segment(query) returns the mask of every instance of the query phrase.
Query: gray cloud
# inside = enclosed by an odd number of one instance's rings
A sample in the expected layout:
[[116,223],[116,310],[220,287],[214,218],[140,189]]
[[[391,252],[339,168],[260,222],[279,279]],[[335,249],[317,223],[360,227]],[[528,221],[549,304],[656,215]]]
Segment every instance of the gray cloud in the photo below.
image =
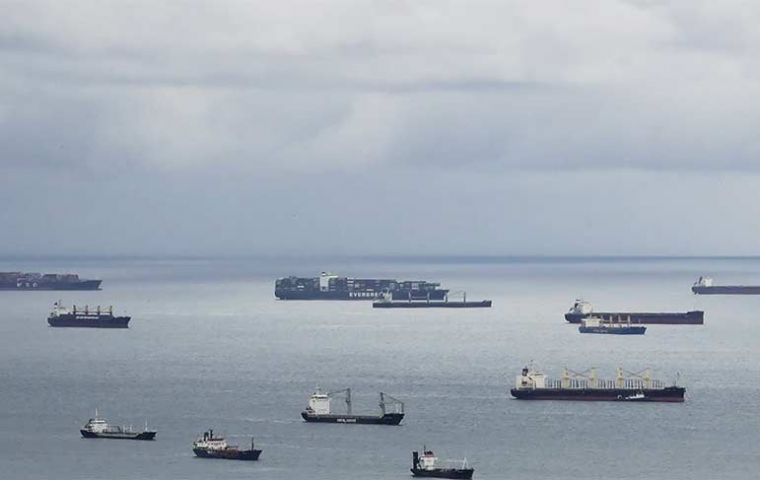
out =
[[[439,253],[469,250],[496,253],[539,250],[626,253],[670,248],[662,235],[625,242],[572,232],[574,211],[630,234],[653,223],[692,254],[722,243],[714,234],[681,237],[680,219],[699,229],[691,205],[680,197],[705,190],[717,197],[758,203],[746,181],[760,172],[760,145],[754,127],[760,120],[760,66],[754,57],[760,38],[756,31],[760,8],[745,2],[552,2],[304,1],[281,5],[269,2],[60,2],[10,2],[0,24],[0,183],[9,205],[0,220],[20,235],[4,247],[9,250],[44,250],[48,225],[83,230],[100,224],[120,233],[104,249],[159,251],[167,240],[184,251],[297,250],[303,237],[329,238],[319,248],[342,252],[377,236],[374,252],[424,251],[444,237]],[[754,222],[752,215],[725,218],[717,207],[704,210],[727,229]],[[448,211],[456,218],[475,215],[477,229],[450,221]],[[66,252],[93,248],[73,240],[61,243]],[[60,184],[75,186],[62,196],[52,194]],[[62,223],[57,219],[81,214],[82,219]],[[745,251],[749,245],[736,241],[731,248]]]

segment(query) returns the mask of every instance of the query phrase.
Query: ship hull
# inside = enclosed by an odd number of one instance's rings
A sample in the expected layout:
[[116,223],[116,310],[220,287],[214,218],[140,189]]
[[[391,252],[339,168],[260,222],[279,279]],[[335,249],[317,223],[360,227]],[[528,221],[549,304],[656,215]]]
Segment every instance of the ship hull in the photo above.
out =
[[128,324],[132,317],[126,316],[117,317],[109,316],[88,316],[82,317],[71,315],[60,315],[53,317],[49,317],[48,322],[51,327],[65,327],[88,328],[128,328]]
[[606,327],[586,327],[582,326],[578,328],[580,333],[598,334],[627,335],[643,335],[646,331],[646,327],[640,326]]
[[437,478],[460,479],[471,479],[475,469],[460,469],[442,468],[430,469],[432,470],[413,468],[411,470],[413,477]]
[[728,285],[724,286],[696,286],[696,285],[691,288],[693,293],[701,295],[760,295],[760,286],[732,286]]
[[85,438],[91,439],[95,438],[104,439],[135,440],[154,440],[157,432],[149,431],[130,433],[110,433],[102,432],[100,433],[90,432],[86,430],[80,430],[81,435]]
[[195,455],[201,458],[207,458],[231,460],[256,461],[258,460],[262,450],[252,449],[254,450],[239,450],[235,449],[215,450],[209,450],[201,448],[194,448],[193,451]]
[[436,302],[418,301],[393,301],[389,302],[387,301],[373,302],[373,308],[490,308],[492,305],[492,301],[488,300],[471,302],[451,301]]
[[353,415],[331,414],[315,414],[302,411],[301,416],[306,422],[323,423],[358,424],[393,425],[399,425],[405,415],[402,413],[389,413],[382,415]]
[[[510,390],[511,395],[517,399],[524,400],[554,400],[577,401],[625,401],[648,402],[668,402],[679,403],[684,402],[685,388],[681,387],[667,387],[663,389],[514,389]],[[643,394],[643,399],[638,395]]]
[[[306,291],[275,289],[275,297],[281,300],[340,300],[345,301],[360,300],[369,301],[376,300],[381,297],[381,293],[372,291],[328,291],[324,292],[320,291]],[[440,289],[440,291],[431,292],[430,296],[430,300],[443,301],[447,292]],[[413,300],[427,300],[427,294],[423,295],[417,295],[413,296]],[[405,293],[400,295],[404,297]]]
[[704,324],[704,311],[690,311],[683,313],[648,313],[626,312],[594,312],[589,314],[571,313],[566,313],[565,318],[567,322],[576,324],[581,323],[582,319],[593,317],[612,322],[617,321],[623,321],[627,323],[629,317],[632,324],[682,324],[699,325]]
[[100,290],[101,280],[84,280],[76,282],[58,282],[60,283],[36,282],[0,283],[0,290],[31,291],[41,290],[46,291],[56,290],[67,291],[96,290]]

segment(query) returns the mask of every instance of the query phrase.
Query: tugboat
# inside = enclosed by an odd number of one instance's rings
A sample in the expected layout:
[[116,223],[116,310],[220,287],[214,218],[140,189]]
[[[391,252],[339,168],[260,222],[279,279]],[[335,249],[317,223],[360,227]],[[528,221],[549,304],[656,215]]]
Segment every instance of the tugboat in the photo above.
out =
[[[351,389],[347,388],[342,390],[324,393],[317,388],[316,392],[310,396],[308,407],[301,413],[302,418],[308,422],[355,424],[368,424],[399,425],[404,416],[404,403],[380,391],[380,401],[381,415],[353,415],[352,410]],[[331,413],[330,405],[332,397],[344,393],[347,410],[346,414]],[[387,411],[388,404],[394,405],[394,412]]]
[[193,451],[196,456],[203,458],[211,458],[237,460],[257,461],[262,451],[254,448],[254,439],[251,437],[251,448],[248,450],[242,450],[237,446],[233,445],[229,445],[223,437],[215,437],[212,429],[210,429],[193,442]]
[[630,316],[627,323],[616,322],[612,321],[606,321],[596,317],[590,317],[582,320],[581,325],[578,329],[580,333],[605,334],[630,335],[644,335],[647,327],[639,325],[631,325]]
[[598,378],[594,368],[578,373],[565,369],[560,379],[549,379],[542,373],[526,366],[516,378],[515,387],[510,390],[511,395],[517,399],[532,400],[612,401],[676,402],[684,402],[685,388],[679,386],[675,383],[671,386],[665,386],[663,382],[653,379],[649,369],[636,373],[626,373],[622,368],[618,368],[616,378],[607,380]]
[[99,306],[91,310],[88,305],[82,309],[78,309],[75,304],[71,311],[65,307],[59,301],[54,303],[54,307],[47,320],[51,327],[76,327],[99,328],[127,328],[131,317],[127,316],[113,316],[113,307],[109,306],[108,309],[103,309]]
[[414,477],[442,478],[455,479],[471,479],[475,470],[467,466],[467,461],[464,459],[460,468],[452,467],[440,467],[436,466],[438,460],[433,451],[423,448],[423,454],[421,455],[416,451],[412,451],[412,459],[413,463],[411,471]]
[[94,418],[89,419],[80,431],[81,435],[85,438],[125,439],[128,440],[154,440],[158,431],[148,429],[146,422],[143,432],[134,431],[131,426],[129,427],[114,426],[110,425],[103,419],[99,417],[96,409]]

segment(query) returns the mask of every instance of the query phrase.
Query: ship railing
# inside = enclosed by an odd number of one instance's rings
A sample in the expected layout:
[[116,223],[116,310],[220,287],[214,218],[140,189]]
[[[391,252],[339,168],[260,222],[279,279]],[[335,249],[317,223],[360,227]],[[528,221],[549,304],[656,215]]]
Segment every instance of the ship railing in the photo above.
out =
[[[545,383],[546,387],[550,389],[615,389],[619,387],[615,380],[610,380],[600,379],[596,380],[596,386],[591,381],[583,379],[570,379],[565,385],[561,379],[547,379]],[[623,388],[628,389],[659,389],[663,388],[663,382],[659,380],[652,380],[649,382],[639,379],[625,379],[623,383]]]

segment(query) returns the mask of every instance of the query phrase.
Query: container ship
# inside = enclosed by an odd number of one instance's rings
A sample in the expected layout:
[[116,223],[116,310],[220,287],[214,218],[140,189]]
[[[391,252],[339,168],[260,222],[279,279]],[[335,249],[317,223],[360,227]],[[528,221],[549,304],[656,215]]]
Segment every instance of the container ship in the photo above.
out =
[[692,285],[691,289],[694,294],[707,295],[760,295],[760,286],[727,285],[713,285],[713,280],[708,277],[701,277]]
[[627,322],[633,324],[704,324],[704,311],[644,313],[640,312],[595,312],[591,304],[582,300],[577,300],[565,316],[566,321],[572,323],[580,323],[584,319],[591,317],[599,318],[605,321],[612,322]]
[[254,440],[252,437],[250,449],[241,449],[235,445],[229,445],[223,437],[214,436],[213,431],[210,429],[193,442],[193,451],[196,456],[203,458],[211,458],[233,460],[257,461],[263,450],[255,449]]
[[[404,403],[384,393],[380,393],[380,401],[381,415],[356,415],[352,413],[351,389],[347,388],[339,391],[324,393],[318,389],[310,398],[308,406],[301,414],[302,418],[308,422],[354,424],[399,425],[404,417]],[[331,412],[331,399],[338,395],[344,395],[347,410],[345,414]],[[388,411],[389,405],[393,407],[392,411]]]
[[110,425],[103,419],[99,417],[96,408],[95,417],[88,420],[88,422],[84,425],[80,431],[81,435],[85,438],[120,439],[131,440],[154,440],[157,433],[155,430],[149,430],[147,426],[147,421],[143,431],[136,431],[129,427],[125,427]]
[[275,283],[275,295],[278,299],[287,300],[373,300],[379,298],[381,294],[386,293],[390,295],[395,299],[430,300],[443,300],[448,293],[448,289],[440,289],[440,283],[436,283],[424,281],[401,281],[390,279],[363,279],[338,276],[330,273],[322,272],[319,277],[297,277],[293,276],[277,279]]
[[33,273],[11,272],[0,272],[0,290],[99,290],[102,280],[82,279],[76,274],[49,274]]
[[520,375],[516,377],[515,387],[510,390],[511,395],[517,399],[528,400],[562,400],[585,401],[622,401],[645,402],[684,402],[685,388],[676,385],[666,386],[661,381],[652,379],[650,369],[637,373],[625,372],[622,368],[618,368],[616,378],[612,380],[599,379],[594,368],[578,373],[565,369],[560,379],[549,379],[544,374],[525,366]]
[[64,307],[59,300],[55,305],[47,320],[51,327],[73,327],[96,328],[128,328],[128,324],[131,319],[129,316],[113,316],[113,306],[103,309],[99,306],[92,309],[87,305],[82,309],[74,305],[71,310]]
[[492,300],[468,301],[464,292],[462,300],[450,300],[449,295],[445,295],[443,300],[431,300],[427,298],[423,300],[414,300],[410,298],[406,300],[394,300],[392,296],[387,294],[382,294],[378,299],[373,302],[373,308],[490,308],[492,305]]

